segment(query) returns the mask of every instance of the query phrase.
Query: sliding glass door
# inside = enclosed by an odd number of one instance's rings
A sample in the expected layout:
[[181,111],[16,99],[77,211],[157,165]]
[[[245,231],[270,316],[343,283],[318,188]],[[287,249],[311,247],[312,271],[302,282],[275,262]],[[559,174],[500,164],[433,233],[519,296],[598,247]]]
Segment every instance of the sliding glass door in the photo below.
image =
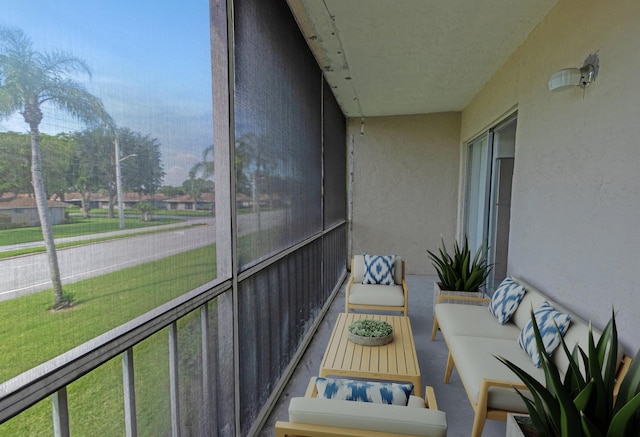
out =
[[467,144],[467,165],[464,230],[471,249],[474,253],[481,247],[485,248],[489,261],[494,267],[486,285],[486,291],[491,292],[507,274],[511,188],[515,154],[515,135],[517,122],[515,114],[502,123],[489,130]]

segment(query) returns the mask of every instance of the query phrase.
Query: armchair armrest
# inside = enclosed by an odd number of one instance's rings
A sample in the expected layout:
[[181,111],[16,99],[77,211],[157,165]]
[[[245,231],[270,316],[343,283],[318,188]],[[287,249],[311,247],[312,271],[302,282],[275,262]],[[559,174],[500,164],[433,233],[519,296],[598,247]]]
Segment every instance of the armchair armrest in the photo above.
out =
[[402,285],[404,297],[404,308],[408,308],[408,286],[406,280],[404,276],[404,271],[403,269]]
[[426,386],[425,389],[425,404],[427,408],[431,409],[438,410],[438,408],[434,389],[430,386]]

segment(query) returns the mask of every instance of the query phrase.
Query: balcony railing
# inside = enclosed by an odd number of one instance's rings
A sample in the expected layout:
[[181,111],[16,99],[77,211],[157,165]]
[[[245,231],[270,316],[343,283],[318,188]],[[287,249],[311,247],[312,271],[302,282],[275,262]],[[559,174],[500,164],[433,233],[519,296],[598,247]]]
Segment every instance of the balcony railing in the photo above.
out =
[[[127,436],[137,436],[139,432],[135,357],[135,347],[165,329],[168,346],[168,384],[171,436],[180,436],[186,426],[196,435],[232,435],[258,429],[272,407],[268,403],[275,401],[312,335],[324,311],[345,277],[346,225],[342,223],[264,261],[238,276],[238,288],[234,289],[232,280],[204,285],[23,373],[0,385],[0,424],[26,410],[47,397],[51,397],[53,430],[56,436],[71,436],[69,397],[67,388],[71,384],[114,358],[122,357],[122,398],[124,427]],[[196,361],[192,387],[197,393],[186,408],[183,404],[184,394],[181,376],[179,337],[181,325],[193,316],[199,319],[199,344],[194,347],[189,358]],[[280,352],[277,356],[270,353],[270,347],[260,349],[259,344],[264,341],[264,332],[257,329],[265,323],[272,327],[280,327],[283,318],[290,320],[290,329],[275,344]],[[242,302],[253,296],[276,296],[271,312],[264,312],[264,306],[246,306]],[[237,321],[255,320],[255,329],[249,338]],[[270,364],[259,374],[266,383],[255,382],[253,367],[266,362]],[[268,388],[255,397],[249,396],[253,383]],[[241,353],[247,346],[255,349],[251,359]],[[274,283],[274,273],[283,275]],[[246,312],[239,315],[239,308]]]

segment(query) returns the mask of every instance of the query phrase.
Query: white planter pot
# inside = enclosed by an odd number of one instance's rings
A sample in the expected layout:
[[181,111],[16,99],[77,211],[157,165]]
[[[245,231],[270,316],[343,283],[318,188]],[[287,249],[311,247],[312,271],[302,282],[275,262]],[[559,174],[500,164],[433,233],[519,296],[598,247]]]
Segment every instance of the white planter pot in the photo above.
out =
[[[442,294],[450,295],[453,296],[472,297],[476,298],[484,296],[484,293],[480,291],[461,291],[441,290],[439,283],[438,281],[434,282],[433,305],[434,310],[437,303],[438,297]],[[447,299],[443,299],[441,303],[456,303],[472,305],[482,305],[482,302]]]
[[520,425],[517,420],[528,420],[529,415],[525,414],[516,414],[508,413],[506,423],[506,437],[531,437],[532,434],[526,433],[521,429]]

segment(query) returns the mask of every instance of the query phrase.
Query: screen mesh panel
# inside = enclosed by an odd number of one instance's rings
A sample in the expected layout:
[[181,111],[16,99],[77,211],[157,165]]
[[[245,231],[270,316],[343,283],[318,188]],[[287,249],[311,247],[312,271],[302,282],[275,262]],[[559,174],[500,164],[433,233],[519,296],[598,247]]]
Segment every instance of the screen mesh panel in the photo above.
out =
[[324,228],[344,220],[346,215],[346,125],[345,118],[329,86],[325,80],[323,88],[323,136],[324,200]]
[[235,114],[236,194],[239,217],[239,270],[243,269],[266,256],[288,247],[321,230],[321,182],[321,77],[319,69],[297,27],[285,2],[268,2],[252,0],[235,1]]

